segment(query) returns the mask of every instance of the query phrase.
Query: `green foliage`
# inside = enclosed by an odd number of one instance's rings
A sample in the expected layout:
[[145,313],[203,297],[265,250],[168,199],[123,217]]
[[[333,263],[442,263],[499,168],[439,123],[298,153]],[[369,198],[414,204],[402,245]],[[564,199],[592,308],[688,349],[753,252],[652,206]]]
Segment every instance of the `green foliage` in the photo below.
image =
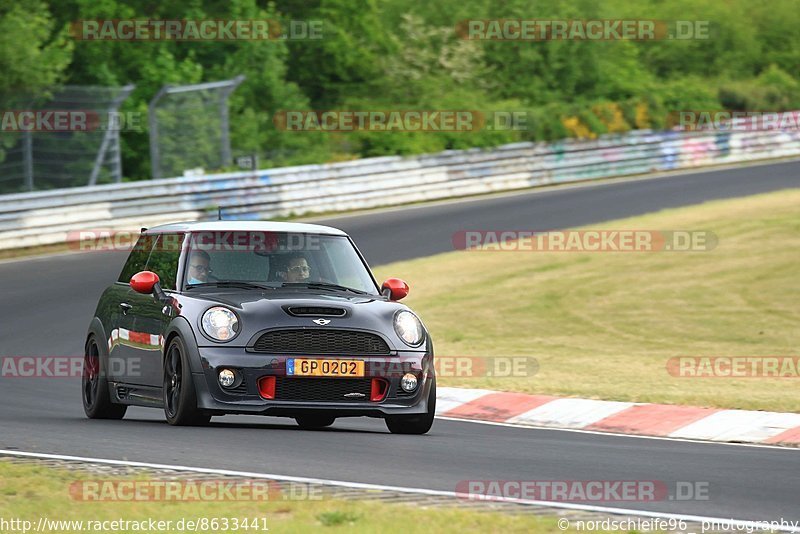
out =
[[[0,94],[3,110],[24,109],[38,96],[43,96],[50,88],[61,80],[64,72],[70,61],[73,45],[68,39],[66,28],[60,28],[48,11],[46,3],[40,0],[23,0],[12,2],[5,0],[0,3]],[[0,163],[5,159],[5,149],[11,147],[19,141],[19,135],[4,133],[0,135]]]
[[13,3],[7,2],[0,3],[0,70],[3,74],[0,78],[0,98],[3,102],[14,101],[44,92],[62,79],[64,71],[70,62],[74,44],[68,39],[67,28],[59,26],[48,11],[46,3],[41,0],[22,0]]
[[[195,0],[152,2],[129,0],[0,0],[0,97],[8,109],[20,95],[41,95],[59,83],[110,85],[137,84],[137,89],[125,103],[122,111],[146,112],[148,100],[165,84],[185,84],[246,76],[246,82],[230,97],[231,137],[234,154],[258,154],[262,166],[331,162],[370,156],[422,153],[516,142],[595,136],[638,128],[667,128],[670,112],[690,109],[783,110],[800,108],[800,13],[794,0],[755,2],[751,0],[607,0],[444,0],[426,3],[409,0]],[[67,36],[70,25],[82,19],[263,19],[321,21],[322,39],[251,41],[179,42],[79,41]],[[628,19],[709,21],[709,39],[645,41],[483,41],[462,39],[456,30],[460,20],[501,19]],[[282,110],[474,110],[491,117],[494,112],[525,112],[527,128],[513,130],[483,128],[467,132],[293,132],[278,128],[272,118]],[[213,140],[194,144],[184,136],[215,127],[216,111],[200,109],[192,116],[164,126],[183,133],[162,141],[165,153],[183,150],[202,153],[208,171],[220,164]],[[150,176],[148,132],[123,133],[123,164],[127,177],[139,180]],[[165,155],[167,166],[182,169],[182,159]],[[10,136],[0,137],[0,150],[16,140]]]
[[797,109],[800,105],[800,83],[794,78],[773,63],[757,77],[750,80],[740,80],[729,82],[720,86],[719,97],[724,108],[742,110],[779,110],[783,111]]
[[352,525],[360,519],[360,515],[350,512],[334,510],[329,512],[324,512],[317,515],[317,518],[323,526],[327,527],[345,525]]

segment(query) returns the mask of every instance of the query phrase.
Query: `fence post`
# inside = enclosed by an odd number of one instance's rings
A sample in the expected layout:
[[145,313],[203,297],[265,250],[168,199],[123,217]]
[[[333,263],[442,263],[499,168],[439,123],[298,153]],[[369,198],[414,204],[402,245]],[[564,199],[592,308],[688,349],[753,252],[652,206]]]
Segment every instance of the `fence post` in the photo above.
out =
[[220,96],[220,109],[221,131],[221,159],[223,166],[228,166],[232,165],[232,160],[229,130],[229,118],[228,99],[231,93],[245,80],[245,76],[241,75],[234,78],[232,85],[223,91]]
[[[114,98],[110,104],[108,114],[107,130],[104,135],[100,150],[98,152],[89,180],[88,185],[95,185],[110,145],[116,146],[112,161],[113,167],[112,174],[114,183],[120,183],[122,178],[121,153],[119,127],[112,127],[111,120],[111,113],[116,113],[124,100],[126,100],[136,86],[131,84],[122,88],[120,93]],[[98,124],[102,124],[101,120]]]
[[168,92],[171,87],[170,85],[165,85],[159,91],[151,100],[148,106],[148,115],[151,161],[151,174],[153,179],[157,179],[161,178],[160,165],[160,157],[158,143],[158,122],[156,116],[156,106],[162,97]]
[[29,191],[33,191],[34,187],[33,150],[32,135],[31,131],[25,131],[23,134],[23,154],[25,183],[25,188]]

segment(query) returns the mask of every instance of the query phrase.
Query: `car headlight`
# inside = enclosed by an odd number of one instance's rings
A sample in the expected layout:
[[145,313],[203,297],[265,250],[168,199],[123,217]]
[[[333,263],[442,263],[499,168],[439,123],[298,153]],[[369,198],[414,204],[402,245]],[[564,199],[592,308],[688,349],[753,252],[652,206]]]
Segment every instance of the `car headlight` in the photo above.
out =
[[224,307],[212,307],[203,314],[201,322],[204,332],[213,339],[220,341],[226,341],[235,337],[239,330],[239,324],[237,316],[230,310]]
[[417,346],[421,344],[424,338],[424,333],[421,321],[410,311],[403,310],[397,313],[394,318],[394,328],[397,334],[404,342],[410,346]]

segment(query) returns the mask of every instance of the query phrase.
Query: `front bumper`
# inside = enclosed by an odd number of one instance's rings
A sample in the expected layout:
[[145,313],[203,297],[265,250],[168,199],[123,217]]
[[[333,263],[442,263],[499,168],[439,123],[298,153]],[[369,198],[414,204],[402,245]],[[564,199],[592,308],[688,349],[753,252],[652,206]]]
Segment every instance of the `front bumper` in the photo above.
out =
[[[230,347],[199,347],[200,372],[192,372],[200,409],[213,414],[248,414],[290,417],[311,414],[324,414],[339,417],[363,416],[384,417],[391,415],[415,415],[427,413],[429,392],[435,379],[433,367],[433,353],[401,351],[394,355],[377,357],[353,356],[274,355],[270,354],[247,352],[242,348]],[[281,398],[290,388],[277,387],[275,399],[264,399],[259,392],[258,383],[262,378],[272,376],[277,381],[340,381],[336,385],[341,386],[344,378],[312,378],[286,377],[286,359],[298,357],[363,360],[365,364],[365,376],[356,380],[371,381],[375,378],[385,382],[386,393],[380,400],[335,398],[331,397],[314,400],[299,399],[296,390],[291,399]],[[234,370],[242,382],[231,389],[223,389],[218,382],[218,373],[222,368]],[[418,385],[413,393],[405,393],[400,387],[400,377],[409,372],[417,375]]]

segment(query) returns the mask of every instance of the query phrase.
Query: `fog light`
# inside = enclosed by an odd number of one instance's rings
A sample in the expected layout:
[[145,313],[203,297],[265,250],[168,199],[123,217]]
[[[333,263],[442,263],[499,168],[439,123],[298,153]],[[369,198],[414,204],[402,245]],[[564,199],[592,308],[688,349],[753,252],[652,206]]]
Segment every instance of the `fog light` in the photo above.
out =
[[228,388],[234,385],[236,378],[236,376],[234,372],[228,369],[224,369],[220,371],[218,379],[221,386],[225,388]]
[[414,374],[408,373],[403,376],[401,380],[401,386],[404,391],[409,392],[414,391],[417,387],[418,380]]

